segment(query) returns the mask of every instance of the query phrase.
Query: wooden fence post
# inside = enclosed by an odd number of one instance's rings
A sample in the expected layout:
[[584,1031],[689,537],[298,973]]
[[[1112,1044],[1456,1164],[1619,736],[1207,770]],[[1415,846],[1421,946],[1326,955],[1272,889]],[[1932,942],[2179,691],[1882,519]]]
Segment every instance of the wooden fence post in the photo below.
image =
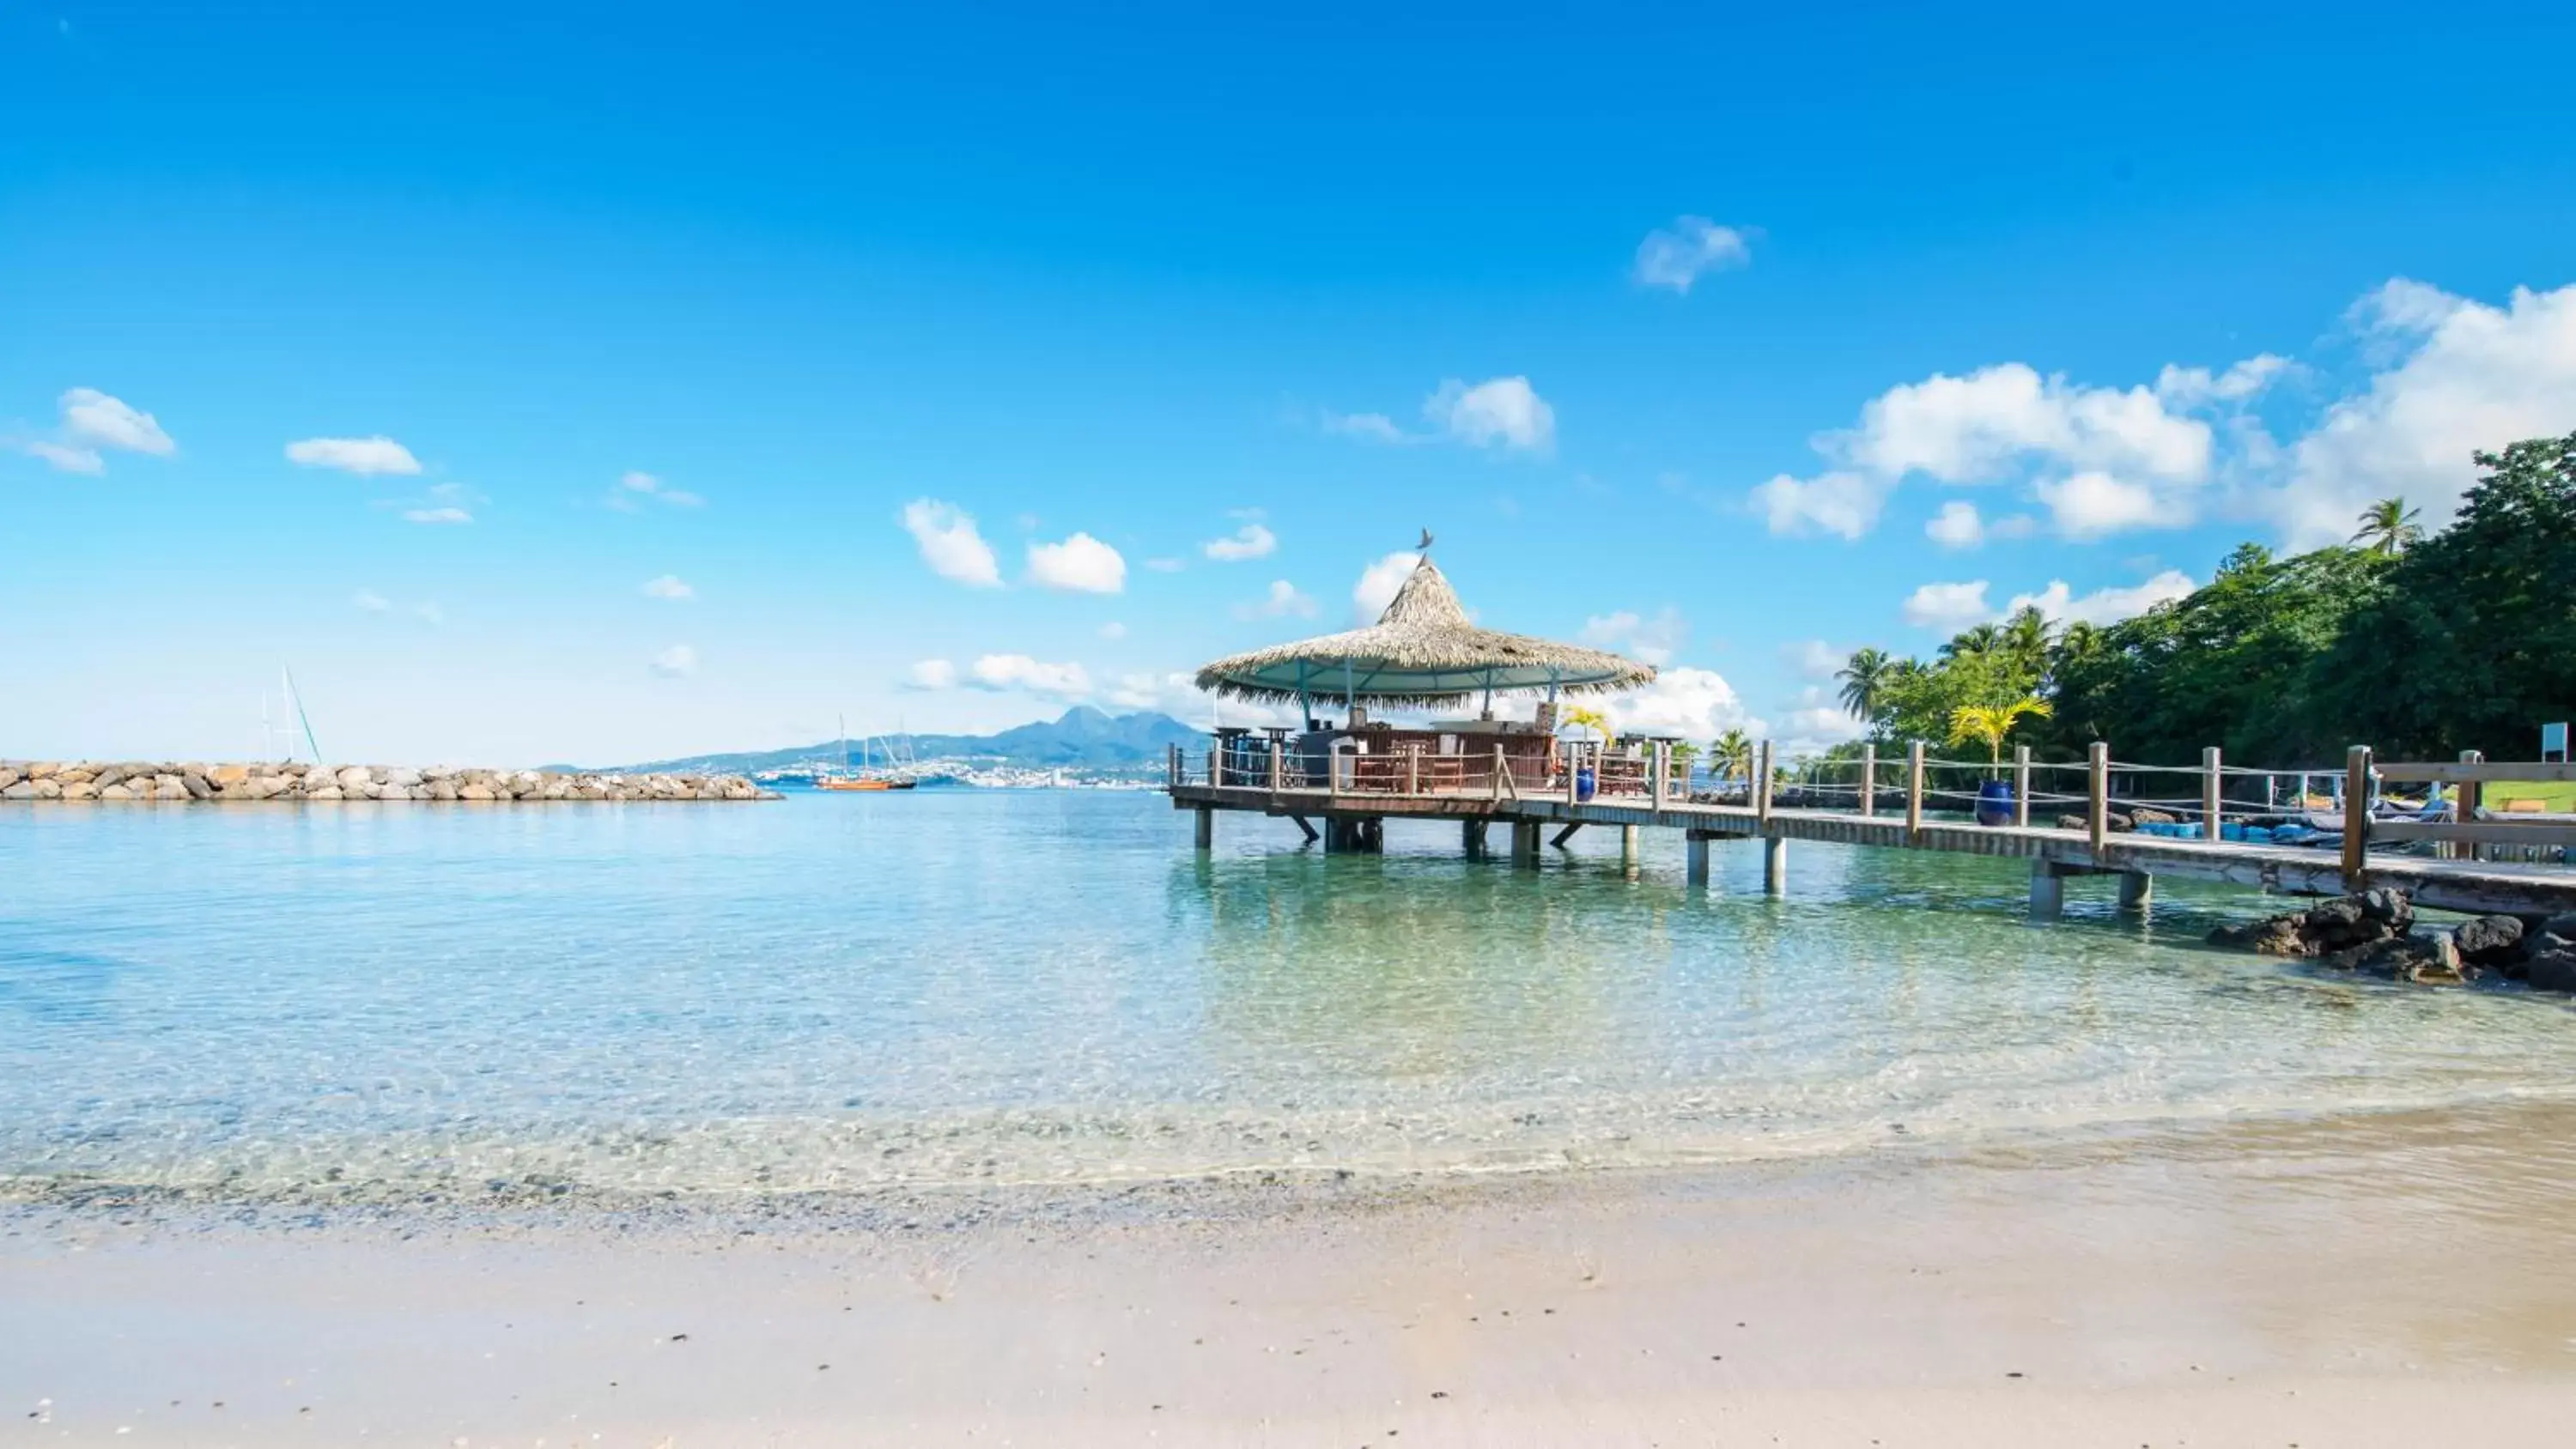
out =
[[1925,779],[1924,746],[1923,741],[1915,740],[1908,745],[1905,827],[1909,841],[1919,836],[1922,824]]
[[2088,831],[2090,847],[2097,855],[2104,849],[2109,829],[2109,754],[2107,742],[2095,740],[2088,747]]
[[1653,747],[1654,751],[1651,767],[1650,805],[1657,810],[1663,809],[1668,794],[1670,767],[1669,742],[1657,741]]
[[1754,784],[1754,803],[1757,821],[1767,827],[1772,811],[1772,783],[1773,749],[1772,742],[1765,738],[1757,747],[1757,778]]
[[1405,776],[1405,792],[1408,797],[1419,794],[1419,765],[1421,756],[1419,748],[1408,747],[1405,752],[1406,771]]
[[1876,760],[1874,742],[1865,743],[1861,765],[1859,807],[1859,814],[1865,818],[1874,817],[1874,807]]
[[1494,746],[1494,773],[1492,783],[1492,796],[1497,801],[1504,799],[1507,786],[1511,789],[1512,797],[1517,798],[1517,784],[1511,781],[1505,747],[1499,743]]
[[2203,809],[2206,839],[2214,843],[2223,839],[2223,794],[2222,751],[2216,745],[2203,749]]
[[[2462,780],[2457,787],[2454,807],[2455,823],[2464,825],[2472,822],[2482,804],[2482,783],[2475,780]],[[2450,851],[2452,858],[2483,859],[2483,848],[2479,842],[2454,842]],[[2462,751],[2460,758],[2463,764],[2484,763],[2483,752],[2472,750]]]
[[2344,830],[2341,859],[2343,891],[2351,893],[2366,889],[2367,843],[2370,822],[2369,781],[2372,752],[2368,746],[2354,745],[2348,751],[2345,790]]
[[1177,787],[1183,783],[1182,774],[1183,767],[1181,747],[1175,743],[1167,746],[1167,787]]
[[1282,742],[1274,739],[1270,743],[1268,773],[1268,787],[1274,794],[1283,788],[1284,778],[1284,747]]
[[2027,827],[2029,823],[2030,796],[2032,772],[2030,746],[2016,744],[2014,760],[2014,802],[2013,823],[2015,827]]

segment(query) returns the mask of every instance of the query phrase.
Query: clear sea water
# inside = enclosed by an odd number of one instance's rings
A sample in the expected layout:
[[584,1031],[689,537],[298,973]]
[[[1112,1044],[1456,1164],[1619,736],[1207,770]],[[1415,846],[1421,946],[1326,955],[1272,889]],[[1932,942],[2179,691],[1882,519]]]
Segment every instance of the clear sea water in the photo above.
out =
[[1382,1173],[1551,1171],[1857,1152],[1894,1140],[1963,1141],[2576,1095],[2576,1012],[2528,992],[2397,988],[2197,948],[2209,925],[2266,909],[2255,894],[2164,885],[2145,917],[2116,915],[2104,887],[2074,882],[2065,922],[2022,920],[2026,875],[2012,862],[1795,844],[1786,898],[1761,896],[1757,847],[1720,845],[1715,889],[1685,894],[1677,839],[1650,835],[1641,869],[1622,870],[1613,836],[1583,840],[1536,873],[1460,858],[1454,828],[1390,825],[1387,856],[1324,858],[1283,822],[1221,816],[1215,855],[1193,854],[1188,816],[1143,793],[925,791],[905,796],[800,796],[772,805],[0,808],[0,1179],[23,1195],[105,1182],[281,1199],[389,1199],[510,1184],[591,1192],[782,1193],[821,1189],[1150,1180],[1286,1168]]

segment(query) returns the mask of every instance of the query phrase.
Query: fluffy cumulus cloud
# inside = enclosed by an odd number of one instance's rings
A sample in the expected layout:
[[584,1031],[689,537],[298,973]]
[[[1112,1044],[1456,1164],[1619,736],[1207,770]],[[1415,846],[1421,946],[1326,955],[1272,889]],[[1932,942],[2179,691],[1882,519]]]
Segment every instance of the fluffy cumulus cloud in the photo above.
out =
[[2135,528],[2178,526],[2192,521],[2189,501],[2145,482],[2126,480],[2103,471],[2088,470],[2060,479],[2041,479],[2033,486],[2037,498],[2049,511],[2058,532],[2071,539],[2088,540]]
[[1680,666],[1660,671],[1656,680],[1644,688],[1613,697],[1604,708],[1615,730],[1625,733],[1673,735],[1702,743],[1734,727],[1759,731],[1761,724],[1749,716],[1734,688],[1716,671]]
[[698,669],[699,659],[696,649],[686,644],[676,644],[657,653],[650,662],[650,669],[655,675],[666,678],[681,678],[692,674]]
[[993,691],[1017,691],[1069,700],[1088,696],[1091,692],[1090,676],[1078,662],[1048,663],[1024,654],[989,654],[977,658],[959,682],[971,688]]
[[695,594],[693,587],[674,575],[665,574],[647,582],[641,586],[641,592],[647,597],[674,602],[694,600]]
[[1401,551],[1385,555],[1367,567],[1361,574],[1352,591],[1354,621],[1363,624],[1375,623],[1420,562],[1420,554],[1410,551]]
[[422,472],[420,463],[406,447],[386,435],[357,438],[313,438],[288,443],[284,449],[287,459],[301,466],[329,468],[361,476],[384,475],[414,476]]
[[1066,591],[1112,594],[1122,592],[1126,576],[1126,562],[1116,549],[1086,533],[1076,532],[1059,543],[1032,543],[1027,549],[1027,563],[1030,580],[1044,587]]
[[686,508],[700,507],[705,501],[698,494],[669,486],[662,477],[641,471],[629,471],[620,476],[618,483],[605,500],[605,505],[620,512],[635,512],[648,504]]
[[75,386],[58,397],[58,425],[52,437],[0,438],[0,446],[9,446],[43,461],[58,471],[96,476],[105,471],[105,451],[123,451],[163,457],[176,453],[176,443],[152,415],[98,389]]
[[950,503],[924,498],[908,504],[901,513],[901,523],[915,540],[922,560],[938,576],[973,587],[1000,587],[1002,582],[996,555],[979,533],[974,518]]
[[1579,636],[1582,643],[1624,653],[1645,663],[1660,666],[1671,660],[1688,637],[1688,624],[1677,609],[1667,606],[1649,618],[1629,610],[1589,617]]
[[1765,517],[1771,533],[1785,535],[1824,533],[1855,540],[1875,526],[1891,484],[1884,480],[1852,471],[1829,471],[1805,480],[1781,473],[1752,490],[1751,503]]
[[1973,503],[1956,500],[1945,503],[1925,525],[1925,535],[1944,549],[1974,549],[1985,541],[1986,529],[1979,511]]
[[2525,438],[2563,434],[2576,428],[2576,284],[2545,293],[2516,288],[2502,307],[2471,300],[2401,278],[2364,297],[2347,316],[2350,327],[2369,350],[2394,362],[2373,375],[2364,389],[2330,404],[2317,426],[2289,447],[2285,477],[2260,495],[2261,510],[2276,520],[2288,545],[2303,548],[2347,538],[2364,505],[2395,494],[2422,508],[2428,527],[2441,527],[2476,474],[2469,455]]
[[1424,416],[1437,428],[1457,441],[1478,447],[1495,447],[1528,452],[1545,452],[1553,445],[1555,422],[1553,408],[1536,393],[1526,376],[1494,378],[1471,386],[1453,378],[1444,382],[1424,404]]
[[1750,265],[1751,253],[1748,235],[1737,228],[1720,225],[1704,217],[1684,215],[1668,227],[1651,231],[1639,246],[1635,255],[1633,275],[1639,285],[1686,293],[1703,274]]
[[1275,618],[1291,616],[1311,618],[1319,611],[1315,599],[1298,590],[1289,580],[1273,580],[1263,599],[1256,603],[1238,606],[1236,616],[1244,619]]
[[418,525],[464,525],[473,523],[473,515],[467,508],[450,505],[406,508],[399,515],[407,522]]
[[1778,725],[1775,755],[1792,759],[1822,753],[1834,746],[1861,738],[1866,732],[1866,725],[1854,718],[1824,686],[1810,686],[1802,689]]
[[2136,586],[2103,588],[2078,597],[2063,580],[2055,580],[2038,593],[2015,595],[1998,615],[2008,615],[2026,607],[2036,607],[2051,621],[2106,625],[2142,614],[2157,605],[2187,597],[2197,586],[2192,578],[2179,570],[2164,570]]
[[942,690],[955,687],[959,680],[959,672],[953,662],[943,658],[920,660],[912,665],[905,679],[906,687],[919,690]]
[[1276,550],[1277,540],[1272,531],[1258,521],[1248,522],[1233,535],[1207,542],[1202,549],[1207,558],[1220,562],[1235,562],[1263,558]]
[[1901,615],[1907,624],[1948,633],[1991,619],[1996,616],[1987,599],[1988,580],[1967,582],[1939,582],[1923,584],[1911,593],[1901,606]]

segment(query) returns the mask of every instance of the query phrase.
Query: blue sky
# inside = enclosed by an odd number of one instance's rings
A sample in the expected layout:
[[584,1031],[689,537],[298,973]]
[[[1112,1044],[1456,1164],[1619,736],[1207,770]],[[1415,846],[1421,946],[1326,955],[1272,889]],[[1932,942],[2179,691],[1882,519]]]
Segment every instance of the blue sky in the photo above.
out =
[[2106,619],[2207,574],[2239,539],[2300,546],[2335,535],[2358,501],[2400,490],[2442,513],[2477,448],[2576,424],[2576,115],[2514,62],[2576,41],[2565,7],[2164,7],[2074,20],[2062,6],[1569,18],[1507,7],[1310,7],[1251,17],[1129,6],[1116,20],[1001,8],[434,7],[8,4],[0,31],[0,754],[242,755],[258,746],[260,694],[291,663],[331,756],[517,763],[774,745],[852,727],[995,727],[1085,700],[1203,711],[1170,677],[1217,653],[1347,622],[1364,572],[1430,525],[1442,563],[1486,623],[1651,651],[1668,676],[1628,717],[1691,729],[1749,721],[1791,741],[1834,736],[1813,670],[1856,643],[1919,651],[2020,596]]

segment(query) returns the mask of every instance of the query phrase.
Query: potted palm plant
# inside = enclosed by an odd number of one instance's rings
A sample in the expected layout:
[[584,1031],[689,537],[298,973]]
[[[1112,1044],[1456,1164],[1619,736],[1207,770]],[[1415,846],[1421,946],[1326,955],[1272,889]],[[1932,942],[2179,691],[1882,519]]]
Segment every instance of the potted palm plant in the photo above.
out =
[[[1606,714],[1598,710],[1579,706],[1567,710],[1563,717],[1565,725],[1597,737],[1604,752],[1614,739]],[[1578,764],[1575,775],[1575,793],[1578,801],[1590,801],[1598,789],[1597,773],[1589,764]]]
[[1951,715],[1949,742],[1954,745],[1976,742],[1987,743],[1990,753],[1990,777],[1981,783],[1975,815],[1980,826],[1998,827],[2010,824],[2014,815],[2013,785],[2001,777],[2000,753],[2003,741],[2023,717],[2049,718],[2052,710],[2042,699],[2028,696],[1996,706],[1969,705],[1956,708]]

